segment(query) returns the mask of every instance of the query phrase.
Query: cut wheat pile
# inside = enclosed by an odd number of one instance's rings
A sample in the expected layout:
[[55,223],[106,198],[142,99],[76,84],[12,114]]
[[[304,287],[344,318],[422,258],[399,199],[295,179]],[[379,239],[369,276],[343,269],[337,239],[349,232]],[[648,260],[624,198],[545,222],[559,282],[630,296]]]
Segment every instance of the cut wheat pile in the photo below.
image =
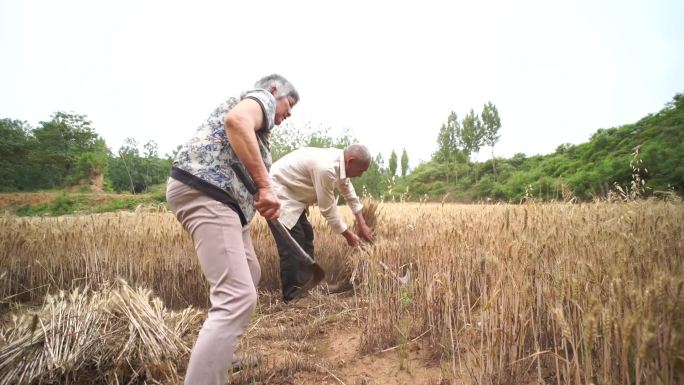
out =
[[12,385],[51,382],[80,383],[130,383],[137,379],[173,381],[177,379],[177,368],[173,365],[189,352],[188,342],[183,339],[190,331],[194,334],[201,319],[201,312],[190,308],[178,312],[168,311],[158,298],[153,298],[149,290],[131,288],[123,280],[112,284],[103,284],[97,292],[87,289],[64,292],[46,297],[44,305],[36,310],[18,311],[1,330],[0,365],[0,385]]

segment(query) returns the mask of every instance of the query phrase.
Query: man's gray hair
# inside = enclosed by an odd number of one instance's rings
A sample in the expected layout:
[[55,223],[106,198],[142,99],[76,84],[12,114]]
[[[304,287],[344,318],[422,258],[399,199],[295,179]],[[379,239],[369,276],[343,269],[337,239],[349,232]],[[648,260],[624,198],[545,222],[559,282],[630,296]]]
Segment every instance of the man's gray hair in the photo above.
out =
[[352,144],[344,149],[344,153],[345,157],[352,156],[358,160],[370,164],[371,160],[371,156],[369,151],[367,147],[363,145],[359,144]]
[[282,97],[289,96],[294,99],[295,103],[299,103],[299,95],[297,91],[293,85],[286,79],[282,76],[278,74],[272,74],[262,78],[255,83],[255,88],[259,88],[269,90],[271,86],[276,88],[276,97]]

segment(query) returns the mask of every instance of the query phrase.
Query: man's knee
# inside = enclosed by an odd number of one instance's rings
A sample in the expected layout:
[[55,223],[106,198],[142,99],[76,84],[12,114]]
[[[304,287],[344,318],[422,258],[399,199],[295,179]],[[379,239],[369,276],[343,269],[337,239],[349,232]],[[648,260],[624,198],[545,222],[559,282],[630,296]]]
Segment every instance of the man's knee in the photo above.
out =
[[239,305],[238,304],[239,311],[249,312],[249,313],[253,312],[256,307],[257,301],[257,292],[254,286],[251,286],[241,291],[241,292],[236,299],[236,301]]
[[224,300],[212,304],[212,308],[210,313],[214,313],[219,318],[234,319],[246,313],[251,313],[256,308],[257,300],[257,293],[256,288],[252,285],[245,285],[245,287],[238,290],[234,290],[231,296],[224,297]]
[[256,307],[258,294],[257,293],[256,289],[253,285],[247,291],[244,296],[244,301],[251,309],[252,310]]

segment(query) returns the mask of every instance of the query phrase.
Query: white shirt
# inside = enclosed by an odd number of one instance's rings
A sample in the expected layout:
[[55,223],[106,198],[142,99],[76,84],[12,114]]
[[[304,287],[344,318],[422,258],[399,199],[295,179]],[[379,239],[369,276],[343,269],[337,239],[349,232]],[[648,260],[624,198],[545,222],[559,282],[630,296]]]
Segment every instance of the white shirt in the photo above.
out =
[[312,204],[317,203],[322,214],[326,219],[331,228],[338,233],[344,232],[348,227],[340,218],[337,211],[337,199],[333,193],[336,186],[354,214],[358,213],[363,207],[356,194],[350,179],[346,177],[343,150],[332,148],[318,148],[304,147],[289,153],[274,163],[270,170],[270,177],[277,197],[281,205],[281,212],[279,220],[284,226],[290,229],[294,226],[306,208]]

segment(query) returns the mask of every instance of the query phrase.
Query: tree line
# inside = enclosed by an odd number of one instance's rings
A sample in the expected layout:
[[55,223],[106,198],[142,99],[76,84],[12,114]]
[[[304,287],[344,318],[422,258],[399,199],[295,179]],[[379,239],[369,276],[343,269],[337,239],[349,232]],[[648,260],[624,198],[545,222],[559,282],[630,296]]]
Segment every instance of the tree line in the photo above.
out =
[[[588,199],[606,196],[616,191],[644,196],[666,192],[681,193],[684,189],[684,94],[677,94],[661,111],[647,116],[635,123],[606,129],[598,129],[588,142],[579,144],[560,144],[552,154],[528,156],[520,152],[509,158],[495,157],[494,148],[498,141],[502,121],[495,105],[489,101],[478,114],[471,108],[460,121],[455,111],[449,113],[436,138],[436,149],[431,158],[409,170],[409,153],[403,148],[400,155],[392,149],[387,163],[380,152],[375,155],[367,172],[352,181],[360,194],[386,200],[422,200],[429,199],[471,201],[487,200],[517,202],[527,198],[547,200]],[[0,118],[0,191],[31,191],[84,185],[99,178],[105,191],[145,192],[166,181],[174,154],[160,155],[154,140],[142,145],[129,137],[117,151],[111,151],[84,115],[58,112],[36,127],[30,127],[26,122]],[[302,146],[343,148],[358,141],[349,131],[334,133],[331,127],[307,123],[296,127],[287,122],[271,133],[271,150],[274,161]],[[484,162],[476,162],[470,157],[488,145],[492,157]]]
[[0,192],[35,191],[45,189],[60,189],[76,186],[88,191],[92,189],[119,192],[126,191],[137,193],[147,191],[153,186],[164,182],[168,176],[171,163],[171,156],[159,157],[157,142],[150,141],[143,145],[142,154],[135,139],[128,138],[115,154],[110,150],[85,115],[62,112],[57,112],[52,115],[50,120],[40,122],[37,127],[32,127],[25,122],[6,118],[0,120]]
[[[52,189],[77,188],[85,191],[98,190],[117,192],[143,193],[166,182],[175,153],[179,150],[179,145],[171,154],[159,155],[157,142],[151,140],[142,145],[135,138],[126,138],[122,146],[114,151],[107,146],[105,140],[99,136],[86,115],[56,111],[49,120],[40,122],[36,128],[25,122],[11,119],[0,119],[0,192],[25,192]],[[357,141],[347,130],[335,135],[329,126],[313,126],[310,122],[296,127],[286,123],[271,134],[271,153],[274,161],[302,146],[343,148]],[[368,195],[382,196],[389,186],[387,171],[379,154],[375,159],[371,168],[358,183]],[[401,160],[401,173],[405,176],[408,171],[408,155],[404,149]],[[394,168],[396,173],[396,154],[393,154]]]

